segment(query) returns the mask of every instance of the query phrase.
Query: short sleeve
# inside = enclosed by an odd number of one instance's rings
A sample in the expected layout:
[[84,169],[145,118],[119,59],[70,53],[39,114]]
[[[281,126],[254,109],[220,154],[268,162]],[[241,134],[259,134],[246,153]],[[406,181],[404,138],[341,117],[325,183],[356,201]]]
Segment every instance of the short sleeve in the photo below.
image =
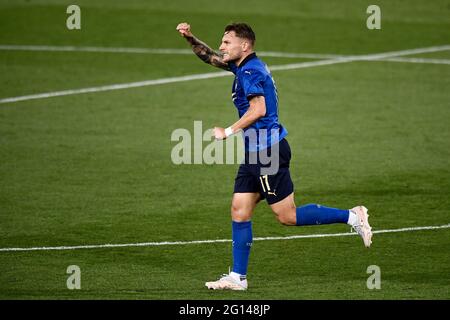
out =
[[261,72],[253,69],[245,70],[241,73],[242,84],[245,94],[248,100],[255,96],[264,96],[264,92],[263,85],[265,79],[265,75]]

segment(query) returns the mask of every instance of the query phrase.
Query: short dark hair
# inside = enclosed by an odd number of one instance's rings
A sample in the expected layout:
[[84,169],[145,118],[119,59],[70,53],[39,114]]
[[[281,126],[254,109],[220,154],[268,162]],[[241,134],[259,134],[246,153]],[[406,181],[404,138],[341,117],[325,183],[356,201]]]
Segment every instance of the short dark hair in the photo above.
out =
[[251,43],[252,47],[254,46],[256,39],[255,34],[252,29],[248,24],[244,23],[231,23],[226,26],[224,32],[227,32],[234,31],[237,37],[249,40]]

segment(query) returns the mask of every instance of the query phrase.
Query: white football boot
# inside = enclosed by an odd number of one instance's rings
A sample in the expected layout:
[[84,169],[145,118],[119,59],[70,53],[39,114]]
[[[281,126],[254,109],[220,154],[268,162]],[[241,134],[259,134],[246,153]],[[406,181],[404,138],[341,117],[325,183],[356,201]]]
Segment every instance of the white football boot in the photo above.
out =
[[349,210],[356,214],[358,218],[356,223],[352,225],[352,228],[362,237],[364,244],[366,247],[370,247],[372,240],[371,241],[372,235],[371,227],[369,224],[368,219],[369,215],[367,213],[368,209],[366,207],[362,206],[358,206],[351,209]]
[[205,285],[208,289],[219,290],[247,290],[248,286],[247,280],[246,279],[242,280],[240,280],[239,275],[233,272],[232,272],[228,274],[223,274],[221,278],[219,280],[211,282],[206,282]]

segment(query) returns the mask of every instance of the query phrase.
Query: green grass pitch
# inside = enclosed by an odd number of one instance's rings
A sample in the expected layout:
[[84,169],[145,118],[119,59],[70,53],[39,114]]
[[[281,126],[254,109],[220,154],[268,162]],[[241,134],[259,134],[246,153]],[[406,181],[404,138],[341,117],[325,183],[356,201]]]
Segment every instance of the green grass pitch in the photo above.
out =
[[[73,95],[0,104],[0,249],[9,248],[227,239],[232,236],[229,209],[237,165],[174,165],[171,160],[171,133],[178,128],[193,130],[194,121],[203,120],[203,128],[230,125],[237,118],[230,98],[232,77],[226,77]],[[450,50],[411,55],[404,58],[441,59],[441,64],[382,61],[361,61],[273,72],[280,98],[280,120],[289,132],[288,139],[293,152],[291,167],[297,205],[315,203],[347,209],[361,203],[368,207],[373,230],[445,225],[450,222]],[[248,292],[209,292],[203,284],[226,272],[231,262],[231,242],[202,244],[45,251],[0,251],[0,299],[450,299],[450,229],[444,229],[375,234],[372,247],[366,250],[358,237],[309,238],[290,240],[255,241],[250,258]],[[245,21],[252,25],[257,35],[256,51],[357,55],[448,45],[450,41],[450,1],[376,1],[381,9],[381,30],[366,29],[368,0],[329,1],[180,1],[76,1],[81,9],[81,30],[66,29],[67,7],[72,1],[41,0],[24,1],[0,0],[0,45],[28,45],[139,48],[189,48],[175,30],[178,22],[189,21],[196,36],[217,48],[224,26],[231,21]],[[5,98],[218,71],[191,55],[137,53],[0,50],[0,100]],[[253,221],[255,237],[283,236],[349,232],[348,226],[286,227],[278,224],[266,203],[258,205]],[[69,290],[66,285],[68,265],[81,267],[81,290]],[[381,289],[369,290],[366,285],[369,265],[379,265],[381,272]],[[311,61],[315,59],[266,57],[269,66]]]

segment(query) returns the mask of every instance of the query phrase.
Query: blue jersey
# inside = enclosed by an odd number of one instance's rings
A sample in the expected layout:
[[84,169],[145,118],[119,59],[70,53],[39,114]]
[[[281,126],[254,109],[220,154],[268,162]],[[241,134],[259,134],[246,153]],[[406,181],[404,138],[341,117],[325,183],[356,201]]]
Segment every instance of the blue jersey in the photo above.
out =
[[250,126],[244,129],[245,145],[246,151],[252,152],[262,150],[280,141],[287,135],[287,131],[278,121],[278,100],[276,86],[267,65],[258,58],[254,52],[243,60],[238,67],[233,61],[228,63],[230,69],[235,75],[232,90],[232,99],[240,118],[246,113],[250,105],[249,101],[252,97],[259,96],[264,96],[266,107],[266,114]]

